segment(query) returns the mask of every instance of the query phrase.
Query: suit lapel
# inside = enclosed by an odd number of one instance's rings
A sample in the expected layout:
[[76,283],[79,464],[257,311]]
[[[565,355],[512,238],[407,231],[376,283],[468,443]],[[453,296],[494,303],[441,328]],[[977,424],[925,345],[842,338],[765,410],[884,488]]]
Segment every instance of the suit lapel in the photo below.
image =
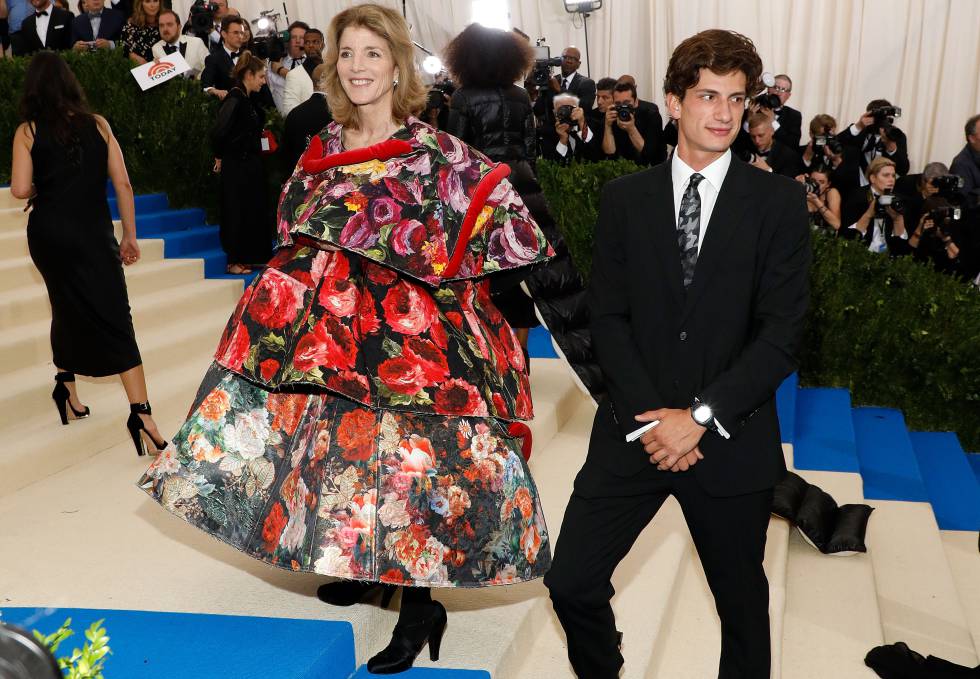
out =
[[679,246],[677,241],[672,184],[670,172],[670,162],[657,165],[651,172],[651,181],[647,187],[649,204],[639,206],[639,212],[649,220],[654,251],[653,255],[660,263],[660,268],[665,274],[672,294],[679,308],[683,308],[685,295],[683,287],[683,274],[681,266]]
[[749,191],[748,168],[736,158],[732,158],[731,164],[718,196],[710,218],[697,261],[693,281],[687,291],[684,318],[688,316],[707,287],[718,265],[725,256],[729,243],[743,220],[748,209],[752,207],[751,202],[745,198]]

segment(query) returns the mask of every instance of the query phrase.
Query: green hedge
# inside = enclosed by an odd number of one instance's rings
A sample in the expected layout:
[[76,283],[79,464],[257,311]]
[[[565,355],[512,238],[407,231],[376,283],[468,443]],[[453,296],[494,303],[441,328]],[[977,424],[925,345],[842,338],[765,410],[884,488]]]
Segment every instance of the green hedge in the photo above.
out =
[[[811,298],[800,368],[801,382],[805,385],[849,388],[854,405],[874,405],[902,409],[909,428],[956,432],[967,450],[980,450],[980,296],[974,288],[908,258],[894,259],[870,253],[859,244],[815,233],[812,238],[814,259],[810,274]],[[609,179],[639,169],[629,163],[574,164],[566,168],[543,160],[539,165],[539,177],[556,220],[581,271],[587,274],[590,267],[593,231],[598,209],[599,188]]]
[[[172,207],[205,207],[211,220],[217,219],[217,177],[212,173],[213,159],[210,149],[209,133],[217,111],[218,99],[203,93],[199,81],[177,78],[143,92],[129,72],[133,65],[119,50],[92,53],[64,52],[64,57],[82,85],[92,109],[108,120],[123,151],[130,179],[137,193],[162,192],[167,194]],[[9,183],[13,134],[19,122],[17,108],[29,58],[0,59],[0,122],[0,184]],[[275,197],[283,177],[274,159],[269,161],[270,183],[276,184]],[[283,121],[274,113],[268,125],[278,132]]]

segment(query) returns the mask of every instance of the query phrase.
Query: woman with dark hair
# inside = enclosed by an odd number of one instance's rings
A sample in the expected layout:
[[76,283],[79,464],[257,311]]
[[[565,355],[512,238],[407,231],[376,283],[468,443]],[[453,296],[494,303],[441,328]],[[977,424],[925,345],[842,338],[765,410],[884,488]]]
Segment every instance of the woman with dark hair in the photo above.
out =
[[[45,281],[52,310],[51,337],[56,384],[53,395],[63,424],[89,416],[90,411],[78,401],[74,372],[93,377],[119,374],[131,405],[127,426],[139,455],[145,454],[148,442],[158,452],[167,446],[152,418],[140,355],[135,339],[122,264],[133,265],[141,255],[136,239],[134,200],[122,153],[105,119],[90,112],[80,85],[64,60],[54,52],[41,52],[33,57],[26,73],[20,107],[23,123],[17,128],[13,143],[11,193],[15,198],[28,199],[31,209],[27,230],[30,255]],[[116,191],[123,231],[122,241],[117,244],[106,194],[107,175]]]
[[232,74],[235,83],[222,103],[211,137],[215,159],[214,171],[220,173],[221,211],[220,240],[227,257],[227,272],[231,274],[251,274],[252,266],[263,266],[271,254],[272,231],[267,216],[266,176],[261,157],[261,137],[265,119],[263,110],[253,103],[251,96],[259,91],[266,82],[266,66],[264,61],[246,50],[241,53]]
[[131,17],[123,27],[122,32],[122,43],[131,60],[139,65],[144,64],[152,59],[152,46],[160,40],[158,21],[161,8],[161,0],[136,0]]
[[[554,234],[547,229],[552,223],[533,166],[537,153],[536,124],[528,92],[516,83],[522,80],[533,64],[534,54],[530,44],[515,33],[486,27],[474,22],[453,39],[445,49],[445,62],[458,87],[451,99],[447,132],[486,154],[492,161],[506,163],[511,167],[510,180],[551,242],[555,243]],[[492,280],[492,294],[494,302],[514,329],[522,346],[526,348],[529,328],[539,325],[532,301],[518,286],[523,277],[508,276],[503,280]]]

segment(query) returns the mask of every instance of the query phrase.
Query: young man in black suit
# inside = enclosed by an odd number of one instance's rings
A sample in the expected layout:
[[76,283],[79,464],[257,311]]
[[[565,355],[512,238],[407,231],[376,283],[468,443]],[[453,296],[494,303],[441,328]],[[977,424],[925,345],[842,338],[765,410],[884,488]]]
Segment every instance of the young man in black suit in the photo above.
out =
[[[761,171],[734,158],[729,148],[737,135],[747,96],[759,89],[762,63],[750,39],[730,31],[707,30],[684,41],[673,53],[665,76],[666,112],[678,122],[678,144],[670,162],[607,183],[601,199],[589,293],[593,344],[610,393],[597,410],[586,462],[578,475],[564,518],[551,570],[544,580],[566,635],[570,662],[580,678],[617,678],[623,662],[610,601],[612,572],[670,494],[680,503],[697,549],[721,619],[720,679],[768,679],[770,672],[768,586],[762,563],[773,487],[786,474],[773,393],[795,366],[808,297],[809,235],[803,185],[776,174]],[[628,442],[640,427],[656,423],[634,442]]]
[[13,42],[12,48],[14,56],[23,56],[32,54],[43,49],[58,50],[66,50],[71,48],[71,34],[72,14],[56,6],[49,0],[30,0],[35,12],[23,20],[21,29]]
[[[237,15],[226,15],[221,21],[221,44],[205,58],[203,71],[200,79],[204,92],[223,100],[234,84],[232,72],[236,64],[245,41],[245,20]],[[266,84],[258,92],[252,95],[253,102],[266,110],[275,106],[271,92]]]

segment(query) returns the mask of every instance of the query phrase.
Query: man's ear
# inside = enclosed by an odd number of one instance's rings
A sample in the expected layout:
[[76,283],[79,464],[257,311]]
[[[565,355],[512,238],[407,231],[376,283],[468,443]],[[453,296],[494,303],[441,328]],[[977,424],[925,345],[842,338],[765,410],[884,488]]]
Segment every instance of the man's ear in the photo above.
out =
[[669,116],[673,119],[677,119],[680,117],[681,107],[681,99],[675,94],[669,92],[666,96],[667,111]]

